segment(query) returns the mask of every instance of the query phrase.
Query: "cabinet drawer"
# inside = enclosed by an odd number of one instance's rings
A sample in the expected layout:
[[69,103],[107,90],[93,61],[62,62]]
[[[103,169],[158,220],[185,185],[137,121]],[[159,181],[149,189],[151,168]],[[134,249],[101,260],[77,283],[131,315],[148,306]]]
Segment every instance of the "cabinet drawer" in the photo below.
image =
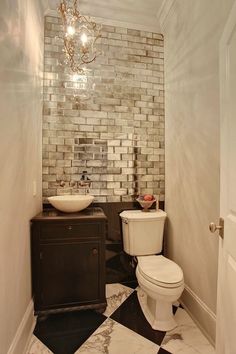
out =
[[56,224],[56,223],[51,224],[47,224],[41,225],[41,229],[40,236],[41,239],[53,239],[70,238],[93,237],[95,237],[102,236],[103,232],[103,224],[98,222],[93,222],[91,223],[81,223],[77,224],[69,223],[60,223]]

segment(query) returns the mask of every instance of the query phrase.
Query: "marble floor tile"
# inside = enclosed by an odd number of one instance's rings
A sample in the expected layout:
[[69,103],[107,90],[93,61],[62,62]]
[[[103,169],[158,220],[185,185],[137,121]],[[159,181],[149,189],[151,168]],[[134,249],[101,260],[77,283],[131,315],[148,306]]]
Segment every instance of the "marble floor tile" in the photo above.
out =
[[106,287],[106,291],[107,307],[104,313],[103,314],[108,317],[109,316],[125,301],[134,290],[121,284],[117,283],[115,284],[107,284]]
[[178,324],[178,327],[171,331],[167,332],[161,344],[161,347],[174,354],[214,354],[215,352],[214,348],[208,341],[184,309],[180,308],[179,307],[175,315],[175,318]]
[[50,315],[44,319],[38,319],[34,332],[34,335],[42,342],[55,354],[73,354],[92,334],[107,318],[103,315],[94,311],[90,310],[84,311],[78,311],[59,313]]
[[138,299],[136,289],[118,308],[111,316],[112,319],[135,332],[155,343],[159,345],[161,344],[166,332],[158,331],[154,330],[150,325],[146,319],[141,309]]
[[108,305],[104,315],[91,310],[62,313],[47,316],[46,318],[38,318],[34,332],[26,354],[139,354],[215,354],[214,349],[201,332],[184,309],[177,303],[173,306],[173,310],[178,326],[176,329],[166,332],[156,331],[152,329],[142,312],[137,296],[136,282],[130,282],[131,286],[120,284],[107,284],[106,293]]
[[36,336],[32,335],[32,337],[27,350],[26,354],[53,354]]
[[118,323],[109,318],[93,333],[93,334],[76,352],[75,354],[141,354],[157,354],[160,347],[156,344],[141,336]]

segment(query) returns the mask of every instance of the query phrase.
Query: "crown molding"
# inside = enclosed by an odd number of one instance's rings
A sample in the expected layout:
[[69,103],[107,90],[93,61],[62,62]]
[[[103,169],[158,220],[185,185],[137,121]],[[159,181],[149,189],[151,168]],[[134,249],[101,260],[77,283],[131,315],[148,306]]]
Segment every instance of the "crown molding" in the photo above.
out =
[[95,17],[95,18],[97,22],[105,25],[109,25],[113,26],[126,28],[130,29],[134,29],[144,31],[156,33],[160,33],[160,27],[157,21],[153,23],[149,24],[133,23],[126,21],[113,20],[100,17]]
[[176,2],[176,0],[164,0],[161,7],[156,16],[158,20],[160,27],[161,31],[164,33],[166,28],[167,22],[172,15],[174,10],[174,6]]
[[[139,30],[144,31],[156,33],[160,33],[160,27],[157,18],[154,17],[150,24],[150,19],[149,17],[149,22],[148,24],[148,18],[144,17],[145,21],[142,21],[142,23],[138,23],[127,21],[123,21],[95,16],[90,15],[90,14],[83,13],[88,16],[90,16],[96,20],[96,22],[100,24],[113,26]],[[59,17],[57,10],[53,9],[48,9],[45,14],[46,16]]]

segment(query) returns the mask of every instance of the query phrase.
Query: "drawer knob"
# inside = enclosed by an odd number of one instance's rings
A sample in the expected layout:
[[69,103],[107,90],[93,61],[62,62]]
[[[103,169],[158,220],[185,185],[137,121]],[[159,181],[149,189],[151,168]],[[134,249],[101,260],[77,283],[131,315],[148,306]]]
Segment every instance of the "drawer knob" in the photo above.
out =
[[93,256],[94,255],[97,255],[98,253],[98,251],[95,247],[92,251]]
[[68,230],[72,230],[72,226],[68,226],[68,228],[67,226]]

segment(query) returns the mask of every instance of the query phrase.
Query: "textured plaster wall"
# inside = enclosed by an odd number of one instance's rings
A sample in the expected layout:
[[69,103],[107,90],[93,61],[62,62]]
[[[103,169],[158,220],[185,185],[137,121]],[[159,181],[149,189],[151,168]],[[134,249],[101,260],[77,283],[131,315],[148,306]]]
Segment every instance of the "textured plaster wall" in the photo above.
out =
[[[12,1],[2,0],[1,4],[0,23],[0,117],[1,124],[0,135],[0,161],[1,165],[0,176],[0,306],[0,354],[6,354],[11,344],[31,298],[30,249],[30,218],[40,210],[41,206],[41,130],[42,108],[41,101],[43,62],[43,13],[41,2],[36,0],[16,0]],[[33,180],[37,188],[37,195],[33,198]]]
[[[226,19],[233,1],[209,0],[200,1],[188,0],[175,0],[173,10],[167,21],[164,33],[165,39],[166,137],[166,210],[168,214],[167,249],[169,257],[173,259],[183,268],[186,284],[195,295],[215,314],[216,308],[218,247],[218,237],[209,233],[208,226],[211,221],[217,222],[219,215],[219,150],[220,146],[219,133],[220,108],[219,103],[219,42]],[[202,326],[209,332],[202,320],[199,312],[194,314]]]

